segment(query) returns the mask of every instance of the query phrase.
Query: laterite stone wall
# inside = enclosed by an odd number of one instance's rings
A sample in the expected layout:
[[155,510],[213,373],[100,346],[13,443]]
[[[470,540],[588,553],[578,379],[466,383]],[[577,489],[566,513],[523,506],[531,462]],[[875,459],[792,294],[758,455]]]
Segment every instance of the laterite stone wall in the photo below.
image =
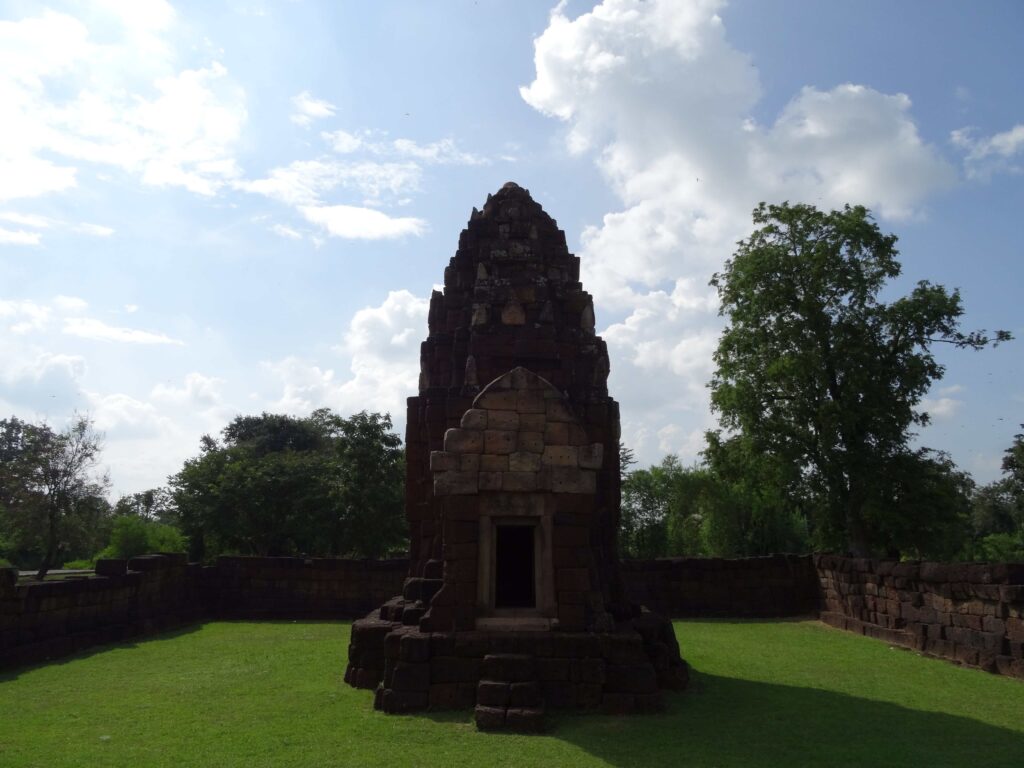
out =
[[623,561],[622,570],[628,596],[631,600],[671,617],[776,617],[813,614],[817,612],[820,600],[818,577],[811,556],[778,554],[769,556],[737,559],[713,558],[675,558]]
[[814,560],[819,577],[822,600],[821,619],[828,624],[939,657],[1005,675],[1024,679],[1024,564],[906,562],[847,558],[831,555],[815,555]]
[[[820,618],[830,625],[934,656],[1024,679],[1024,564],[954,564],[869,560],[827,555],[804,556],[776,555],[741,559],[689,558],[622,562],[622,573],[630,598],[673,617],[759,617],[809,615],[821,609]],[[8,572],[0,572],[0,668],[18,666],[66,656],[98,644],[122,641],[213,618],[354,618],[401,589],[408,567],[408,560],[369,561],[322,559],[222,557],[213,567],[186,563],[180,555],[150,555],[127,561],[100,561],[95,578],[62,581],[13,583]]]

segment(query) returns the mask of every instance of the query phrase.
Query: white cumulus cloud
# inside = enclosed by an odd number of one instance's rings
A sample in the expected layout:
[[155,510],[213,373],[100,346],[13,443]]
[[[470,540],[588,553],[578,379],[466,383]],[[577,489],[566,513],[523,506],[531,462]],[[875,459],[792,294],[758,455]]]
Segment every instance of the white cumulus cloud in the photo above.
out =
[[[46,10],[34,16],[0,22],[0,103],[4,103],[4,118],[0,123],[0,201],[67,191],[78,183],[82,163],[118,168],[153,186],[180,186],[202,195],[211,195],[239,173],[233,153],[246,117],[244,94],[218,61],[192,68],[179,68],[171,36],[175,21],[173,7],[158,0],[107,2],[75,6],[75,14]],[[93,229],[92,234],[110,234]]]
[[315,98],[308,91],[304,91],[292,98],[292,103],[294,111],[290,116],[291,121],[304,127],[309,126],[314,120],[329,117],[335,114],[335,106],[327,101]]
[[753,117],[761,95],[759,75],[749,56],[731,45],[721,16],[722,0],[607,0],[573,19],[561,4],[552,12],[548,27],[535,41],[535,78],[520,90],[526,103],[563,124],[568,151],[590,154],[622,205],[582,233],[582,279],[602,309],[626,316],[603,330],[613,361],[610,386],[622,402],[625,443],[647,447],[643,460],[658,460],[654,452],[671,443],[685,453],[699,447],[699,435],[709,424],[706,384],[714,367],[711,358],[721,327],[717,297],[707,283],[751,228],[750,211],[759,202],[804,201],[825,209],[861,203],[890,219],[919,215],[930,194],[956,183],[955,169],[918,133],[908,95],[885,93],[851,82],[824,89],[807,87],[798,92],[766,126]]
[[964,159],[964,168],[968,177],[986,179],[996,172],[1017,173],[1024,172],[1024,124],[1016,124],[1011,129],[986,137],[978,137],[975,128],[963,128],[952,132],[951,139],[954,145],[966,152]]
[[345,414],[365,409],[390,413],[400,431],[405,415],[405,398],[418,387],[418,346],[426,334],[429,301],[406,290],[390,291],[380,306],[363,308],[354,314],[343,340],[336,351],[348,357],[350,376],[337,375],[334,368],[294,357],[264,364],[265,369],[282,383],[282,395],[271,407],[293,413],[307,413],[318,407],[331,407]]
[[135,344],[155,344],[184,345],[183,341],[172,338],[164,334],[125,327],[112,326],[98,319],[82,317],[71,317],[64,320],[62,330],[64,334],[97,341],[108,341]]
[[307,220],[322,227],[331,236],[347,239],[390,239],[413,235],[417,236],[425,233],[427,225],[424,220],[412,217],[392,217],[375,209],[345,205],[332,205],[330,206],[303,206],[298,209]]

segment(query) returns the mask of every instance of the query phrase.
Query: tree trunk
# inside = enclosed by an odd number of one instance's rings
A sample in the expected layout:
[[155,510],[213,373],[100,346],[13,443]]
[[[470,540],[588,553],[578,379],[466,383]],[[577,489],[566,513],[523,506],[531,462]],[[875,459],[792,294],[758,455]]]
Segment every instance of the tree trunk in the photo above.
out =
[[861,500],[862,496],[857,490],[851,488],[846,505],[846,521],[847,545],[849,554],[854,557],[867,557],[870,552],[861,514],[863,505]]
[[51,507],[48,511],[47,547],[41,564],[36,576],[37,580],[43,581],[47,573],[54,565],[58,554],[58,513],[53,508],[51,503]]

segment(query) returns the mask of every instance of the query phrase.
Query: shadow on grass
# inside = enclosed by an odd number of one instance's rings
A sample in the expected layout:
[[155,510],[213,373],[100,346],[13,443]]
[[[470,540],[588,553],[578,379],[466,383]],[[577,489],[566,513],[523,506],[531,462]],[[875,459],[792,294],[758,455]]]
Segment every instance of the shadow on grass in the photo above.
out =
[[0,669],[0,683],[16,680],[20,675],[39,668],[63,665],[102,654],[115,649],[133,649],[146,642],[169,639],[187,635],[196,632],[203,626],[202,622],[197,622],[149,634],[136,635],[123,640],[97,644],[86,647],[72,653],[38,661],[30,662]]
[[819,689],[786,686],[697,673],[688,692],[668,696],[668,711],[659,715],[623,717],[597,716],[565,716],[552,718],[552,736],[573,744],[612,766],[714,765],[731,766],[1024,766],[1024,734],[958,716],[917,710]]

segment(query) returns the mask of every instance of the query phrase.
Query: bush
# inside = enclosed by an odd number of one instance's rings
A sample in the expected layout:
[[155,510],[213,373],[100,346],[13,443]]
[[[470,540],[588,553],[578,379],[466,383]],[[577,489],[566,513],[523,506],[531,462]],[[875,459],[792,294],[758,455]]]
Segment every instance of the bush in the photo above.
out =
[[128,559],[144,554],[158,552],[186,552],[186,542],[180,531],[173,527],[134,515],[123,515],[114,519],[110,543],[96,558]]
[[78,560],[66,561],[61,567],[66,570],[91,570],[95,568],[95,559],[76,559]]
[[986,536],[977,542],[974,554],[974,559],[992,562],[1024,562],[1024,540],[1021,536],[1007,533],[995,533]]

